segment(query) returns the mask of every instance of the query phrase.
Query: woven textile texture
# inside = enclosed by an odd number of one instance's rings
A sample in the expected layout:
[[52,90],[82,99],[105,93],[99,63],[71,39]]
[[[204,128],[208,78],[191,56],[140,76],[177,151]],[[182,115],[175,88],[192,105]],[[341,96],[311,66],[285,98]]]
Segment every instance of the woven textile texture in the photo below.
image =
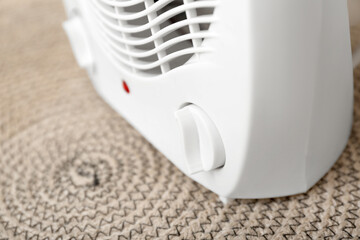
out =
[[[156,150],[137,132],[98,97],[84,72],[79,69],[74,60],[67,40],[61,28],[61,23],[65,18],[60,0],[0,0],[0,239],[201,239],[320,239],[359,239],[360,233],[360,68],[355,70],[355,106],[353,131],[345,151],[329,173],[307,193],[284,198],[257,200],[236,200],[225,206],[218,200],[217,196],[185,176]],[[353,28],[353,46],[360,43],[360,28]]]

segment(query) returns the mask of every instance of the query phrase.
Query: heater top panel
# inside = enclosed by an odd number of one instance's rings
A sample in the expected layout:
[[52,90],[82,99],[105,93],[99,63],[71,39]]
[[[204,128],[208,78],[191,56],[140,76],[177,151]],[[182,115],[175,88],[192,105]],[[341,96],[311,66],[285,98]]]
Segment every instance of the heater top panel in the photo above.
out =
[[209,28],[214,19],[213,14],[217,1],[215,0],[89,0],[97,25],[92,29],[100,39],[100,44],[107,53],[115,62],[122,69],[126,68],[128,71],[146,76],[155,76],[165,73],[185,64],[193,57],[194,61],[199,54],[210,50],[205,48],[203,41],[211,36]]

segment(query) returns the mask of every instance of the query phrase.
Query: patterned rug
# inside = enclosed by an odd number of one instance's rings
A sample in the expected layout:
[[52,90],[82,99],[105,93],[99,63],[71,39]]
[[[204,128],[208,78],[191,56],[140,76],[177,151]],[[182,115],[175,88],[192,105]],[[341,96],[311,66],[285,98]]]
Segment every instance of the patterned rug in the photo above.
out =
[[[84,72],[77,67],[60,24],[65,18],[61,1],[47,0],[0,0],[0,239],[221,239],[317,239],[321,238],[338,239],[358,239],[360,235],[360,67],[355,72],[355,104],[353,132],[346,149],[331,171],[307,193],[283,198],[259,200],[236,200],[224,206],[213,193],[186,177],[125,121],[102,101],[95,92]],[[354,45],[360,43],[360,28],[352,28]]]

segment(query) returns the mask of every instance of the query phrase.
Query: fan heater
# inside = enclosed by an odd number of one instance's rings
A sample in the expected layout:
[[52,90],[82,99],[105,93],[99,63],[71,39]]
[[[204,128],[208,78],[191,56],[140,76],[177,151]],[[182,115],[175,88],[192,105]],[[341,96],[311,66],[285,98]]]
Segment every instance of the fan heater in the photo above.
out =
[[96,89],[103,99],[125,118],[149,141],[180,169],[185,174],[220,196],[223,201],[234,198],[263,198],[284,196],[305,192],[319,180],[331,167],[344,149],[351,129],[353,100],[353,79],[348,10],[346,1],[332,0],[267,0],[64,0],[69,19],[63,25],[69,37],[76,59],[80,66],[86,69]]

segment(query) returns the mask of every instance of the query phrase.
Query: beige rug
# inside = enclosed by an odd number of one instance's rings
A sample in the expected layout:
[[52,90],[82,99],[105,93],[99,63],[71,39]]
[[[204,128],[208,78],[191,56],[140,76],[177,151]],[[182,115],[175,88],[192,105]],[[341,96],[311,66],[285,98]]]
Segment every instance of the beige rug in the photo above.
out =
[[[332,238],[359,239],[360,232],[360,67],[355,71],[355,118],[352,136],[344,153],[333,168],[318,184],[305,194],[284,198],[260,200],[237,200],[225,206],[218,200],[217,196],[186,177],[148,143],[130,126],[98,97],[84,72],[79,70],[72,56],[69,45],[60,25],[65,18],[61,2],[57,0],[0,0],[0,239],[231,239],[273,238],[278,239],[305,239]],[[351,30],[360,42],[360,28]]]

